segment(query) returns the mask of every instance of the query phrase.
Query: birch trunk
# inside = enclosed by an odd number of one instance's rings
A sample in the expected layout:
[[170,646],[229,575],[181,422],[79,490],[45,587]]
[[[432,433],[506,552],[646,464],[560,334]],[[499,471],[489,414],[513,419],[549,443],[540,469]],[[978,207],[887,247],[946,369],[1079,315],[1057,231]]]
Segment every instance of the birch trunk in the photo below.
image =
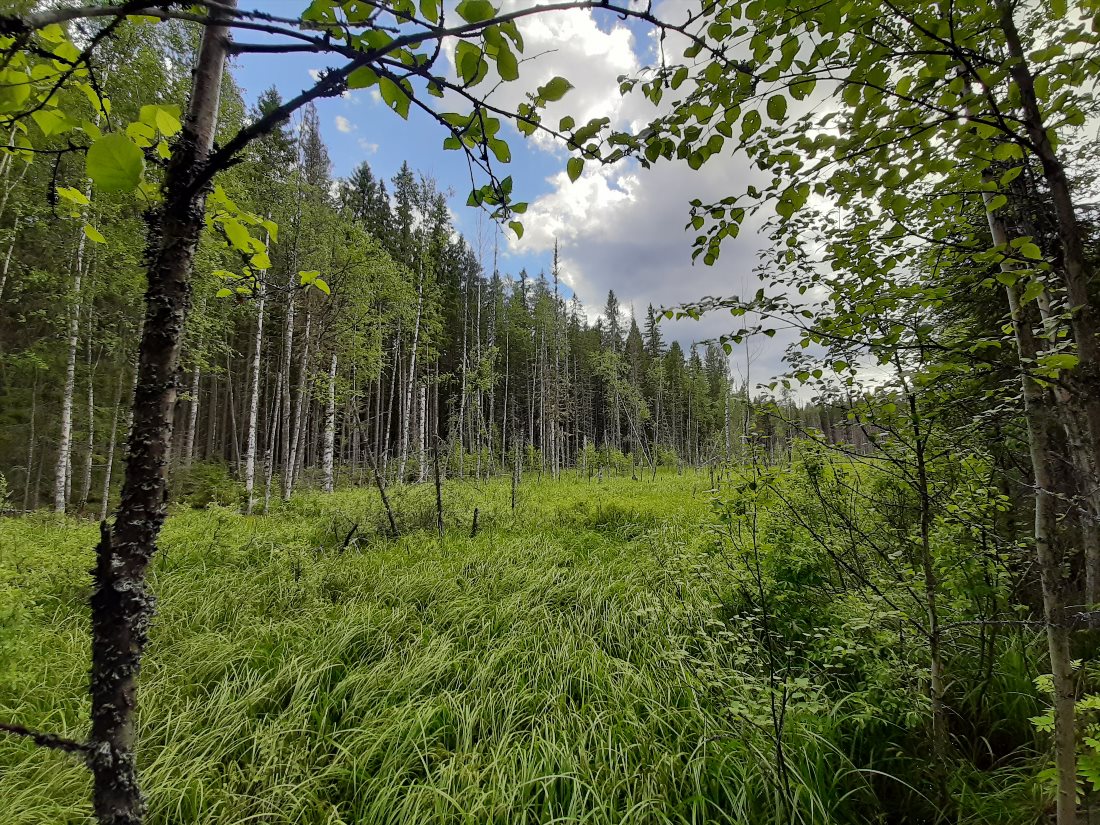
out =
[[1050,192],[1061,250],[1061,264],[1058,268],[1070,307],[1070,323],[1079,363],[1061,377],[1069,387],[1069,404],[1060,404],[1058,412],[1062,418],[1077,417],[1077,422],[1070,424],[1067,430],[1076,429],[1086,436],[1084,446],[1070,445],[1073,463],[1085,472],[1080,486],[1086,493],[1093,523],[1084,530],[1089,543],[1086,552],[1087,580],[1090,587],[1089,599],[1100,598],[1100,550],[1096,543],[1097,519],[1100,513],[1100,443],[1100,311],[1092,297],[1090,285],[1096,274],[1084,251],[1084,240],[1064,165],[1056,152],[1039,103],[1032,71],[1014,19],[1012,2],[997,0],[996,4],[1010,59],[1006,64],[1019,92],[1022,121]]
[[283,500],[289,499],[291,483],[289,479],[291,416],[291,394],[290,389],[293,348],[293,339],[296,317],[296,293],[293,275],[290,275],[282,358],[279,375],[281,404],[280,415],[280,424],[281,436],[279,462],[283,469]]
[[86,341],[87,391],[86,395],[87,411],[87,431],[81,488],[77,508],[77,512],[82,512],[87,505],[91,490],[92,471],[94,462],[95,411],[94,377],[97,363],[93,363],[91,349],[92,326],[90,320],[91,305],[89,303],[89,321],[86,331]]
[[308,381],[310,346],[311,313],[307,304],[303,332],[303,340],[299,374],[298,391],[294,406],[293,427],[290,437],[290,454],[285,470],[283,501],[289,501],[297,477],[298,467],[304,445],[303,439],[305,403],[308,392]]
[[416,315],[409,361],[408,375],[403,394],[403,405],[404,419],[402,423],[401,445],[399,454],[398,475],[398,481],[404,480],[407,463],[411,435],[413,395],[415,381],[418,346],[423,304],[424,282],[423,268],[421,268],[418,290],[417,310]]
[[265,284],[261,278],[258,288],[257,318],[250,378],[251,387],[249,413],[247,425],[247,434],[244,473],[246,500],[246,514],[251,515],[254,505],[255,471],[258,440],[257,430],[259,406],[261,362],[266,294]]
[[328,383],[324,425],[322,466],[323,470],[323,490],[330,493],[334,490],[334,460],[336,397],[337,356],[334,351],[331,357],[328,378]]
[[82,230],[77,243],[72,305],[70,311],[68,326],[68,351],[66,365],[65,381],[60,420],[60,428],[57,465],[55,473],[53,505],[56,512],[63,513],[66,509],[71,476],[72,431],[76,365],[79,333],[79,319],[84,252],[86,237]]
[[38,392],[38,369],[35,368],[31,399],[30,422],[28,437],[28,447],[26,473],[23,498],[23,510],[27,511],[30,507],[31,499],[32,475],[34,465],[36,434],[36,412]]
[[123,377],[121,373],[118,379],[113,409],[112,420],[103,476],[99,517],[100,521],[106,520],[109,509],[110,493],[115,451],[117,446],[117,437],[118,421],[121,404],[123,381]]
[[[1011,285],[1006,290],[1014,334],[1021,365],[1022,392],[1035,490],[1034,539],[1042,589],[1044,613],[1054,692],[1055,743],[1055,762],[1057,770],[1056,825],[1076,825],[1076,778],[1075,689],[1072,668],[1070,638],[1063,598],[1062,569],[1055,550],[1057,523],[1053,451],[1048,430],[1052,416],[1046,393],[1028,371],[1039,355],[1039,345],[1021,304],[1018,287]],[[993,195],[986,191],[983,195],[993,245],[1006,247],[1009,239],[1003,223],[989,208]],[[1007,260],[1001,263],[1002,271],[1011,272],[1014,266]]]
[[12,238],[5,256],[3,265],[0,269],[0,299],[2,299],[6,284],[15,247],[17,242],[20,217],[17,217],[12,228]]
[[183,453],[183,468],[190,468],[193,461],[199,409],[201,373],[200,365],[196,362],[193,366],[189,394],[188,422]]

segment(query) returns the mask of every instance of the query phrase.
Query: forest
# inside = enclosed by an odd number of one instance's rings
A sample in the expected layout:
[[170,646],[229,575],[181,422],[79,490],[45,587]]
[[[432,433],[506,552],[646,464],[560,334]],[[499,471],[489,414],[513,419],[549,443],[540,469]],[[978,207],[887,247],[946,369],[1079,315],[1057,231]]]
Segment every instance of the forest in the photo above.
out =
[[[484,823],[1081,824],[1100,816],[1100,98],[1100,4],[1095,0],[888,0],[502,3],[490,0],[4,1],[0,5],[0,821],[17,825]],[[535,156],[553,158],[559,196],[626,168],[636,181],[670,168],[685,192],[672,242],[684,269],[702,270],[710,296],[680,287],[675,304],[654,302],[626,263],[593,288],[576,275],[585,235],[538,196]],[[609,89],[625,108],[585,108],[600,74],[543,49],[547,28],[568,55],[567,30],[629,41],[638,66]],[[428,131],[469,187],[456,192],[446,167],[411,140],[393,167],[348,148],[373,117]],[[312,57],[327,68],[251,89],[250,59]],[[361,125],[324,114],[355,93],[376,96]],[[520,242],[550,225],[573,228],[532,256]]]

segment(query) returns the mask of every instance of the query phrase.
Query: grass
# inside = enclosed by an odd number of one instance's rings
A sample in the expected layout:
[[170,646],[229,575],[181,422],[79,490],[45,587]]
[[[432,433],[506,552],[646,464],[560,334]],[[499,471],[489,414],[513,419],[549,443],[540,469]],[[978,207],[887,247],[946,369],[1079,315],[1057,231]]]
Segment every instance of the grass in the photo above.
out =
[[[712,633],[714,598],[690,572],[707,559],[707,478],[669,475],[650,481],[525,480],[513,515],[507,481],[480,484],[453,480],[444,488],[449,529],[442,543],[434,532],[434,490],[411,488],[394,491],[394,503],[407,532],[398,542],[383,538],[376,496],[368,489],[302,495],[266,516],[246,517],[228,509],[176,510],[166,525],[152,580],[160,605],[142,677],[140,762],[153,823],[446,824],[521,823],[866,823],[902,820],[879,811],[868,766],[854,766],[840,747],[844,713],[808,703],[787,722],[791,806],[779,805],[774,746],[759,698],[765,688],[750,666],[752,641]],[[87,593],[95,526],[44,515],[0,521],[0,718],[80,738],[86,729]],[[0,822],[10,825],[89,823],[89,777],[75,759],[0,737]],[[481,532],[469,538],[473,507],[479,507]],[[358,538],[345,549],[342,542],[355,523]]]

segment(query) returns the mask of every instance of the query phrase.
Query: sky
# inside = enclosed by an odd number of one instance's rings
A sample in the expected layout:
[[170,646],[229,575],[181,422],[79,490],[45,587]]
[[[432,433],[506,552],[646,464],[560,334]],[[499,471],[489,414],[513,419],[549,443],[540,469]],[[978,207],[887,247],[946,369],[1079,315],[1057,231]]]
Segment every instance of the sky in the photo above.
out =
[[[502,170],[514,178],[516,199],[530,202],[522,240],[492,223],[482,211],[465,206],[471,185],[464,154],[442,149],[443,128],[414,107],[406,122],[387,108],[374,89],[350,91],[345,97],[320,100],[317,105],[335,176],[344,176],[365,160],[378,175],[389,180],[407,159],[414,170],[433,176],[441,188],[450,191],[456,226],[480,255],[486,270],[491,272],[496,252],[500,271],[507,274],[549,272],[554,242],[559,244],[563,282],[580,297],[594,320],[612,289],[625,309],[633,309],[641,324],[648,305],[671,307],[707,296],[754,293],[758,284],[752,272],[763,240],[747,225],[736,240],[727,240],[715,267],[691,263],[693,232],[685,229],[692,197],[706,202],[742,192],[754,177],[745,158],[729,156],[714,159],[695,173],[683,161],[666,162],[647,170],[632,162],[600,167],[589,164],[575,184],[565,174],[568,151],[544,137],[525,139],[512,127],[505,126],[513,160]],[[636,74],[653,60],[656,41],[643,26],[587,11],[573,10],[533,16],[519,22],[526,44],[518,82],[501,85],[491,100],[503,106],[516,105],[526,93],[558,74],[570,80],[575,88],[545,111],[548,123],[570,113],[581,124],[594,117],[610,117],[615,128],[647,122],[657,112],[640,95],[620,96],[617,77]],[[286,99],[310,86],[317,72],[337,63],[315,55],[241,55],[232,68],[249,104],[265,89],[274,85]],[[742,325],[724,313],[696,321],[668,321],[663,324],[664,338],[688,345]],[[751,382],[765,381],[781,371],[779,360],[785,335],[750,345]],[[290,15],[300,12],[303,0],[266,0],[263,10]],[[656,13],[675,20],[679,0],[666,0]],[[745,373],[745,351],[733,355],[735,371]],[[519,0],[505,0],[506,10]]]

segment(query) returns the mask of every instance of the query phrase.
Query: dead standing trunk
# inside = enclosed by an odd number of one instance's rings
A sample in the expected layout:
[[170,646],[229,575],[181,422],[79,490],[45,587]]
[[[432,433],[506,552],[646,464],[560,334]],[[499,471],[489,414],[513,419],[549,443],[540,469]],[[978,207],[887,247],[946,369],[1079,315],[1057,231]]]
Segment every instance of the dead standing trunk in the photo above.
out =
[[[183,330],[190,303],[190,280],[195,252],[204,223],[205,187],[195,185],[211,151],[219,105],[220,87],[229,44],[229,29],[214,17],[203,33],[187,117],[163,182],[164,203],[149,215],[146,311],[138,358],[138,378],[133,407],[133,423],[120,502],[113,530],[104,523],[93,574],[95,590],[92,599],[91,730],[87,762],[93,776],[93,806],[99,825],[138,825],[144,820],[145,802],[139,788],[135,756],[138,674],[155,603],[147,588],[146,575],[166,513],[167,470],[171,446],[171,425],[177,394],[177,371]],[[223,0],[222,7],[235,7],[235,0]]]

